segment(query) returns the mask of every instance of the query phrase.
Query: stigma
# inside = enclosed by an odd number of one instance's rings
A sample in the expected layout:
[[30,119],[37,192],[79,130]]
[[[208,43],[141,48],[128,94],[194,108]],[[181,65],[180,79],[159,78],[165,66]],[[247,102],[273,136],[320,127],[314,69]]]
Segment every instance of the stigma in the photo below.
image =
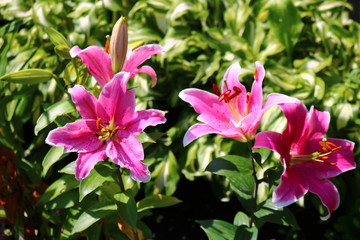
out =
[[101,122],[101,118],[97,118],[96,125],[96,126],[98,130],[99,131],[94,134],[98,137],[99,140],[104,141],[110,138],[112,138],[116,137],[116,134],[119,129],[119,126],[114,127],[110,127],[110,125],[106,123],[102,124]]

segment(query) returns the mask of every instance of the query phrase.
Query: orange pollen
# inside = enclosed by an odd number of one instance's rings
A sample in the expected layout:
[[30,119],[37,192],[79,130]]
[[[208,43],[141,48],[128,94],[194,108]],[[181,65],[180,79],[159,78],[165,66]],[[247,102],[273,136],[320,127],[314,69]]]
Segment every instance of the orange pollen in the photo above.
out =
[[105,50],[109,55],[110,53],[110,37],[108,34],[106,37]]

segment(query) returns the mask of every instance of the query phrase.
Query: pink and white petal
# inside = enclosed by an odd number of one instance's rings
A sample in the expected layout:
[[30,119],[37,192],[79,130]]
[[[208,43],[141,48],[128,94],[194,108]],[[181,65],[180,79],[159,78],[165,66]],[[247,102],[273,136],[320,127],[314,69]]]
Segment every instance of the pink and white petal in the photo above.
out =
[[189,88],[184,90],[179,93],[179,97],[186,102],[190,103],[193,107],[196,112],[200,114],[197,119],[202,122],[206,123],[215,129],[222,130],[227,129],[231,120],[233,116],[225,102],[218,102],[218,96],[202,90],[193,88]]
[[139,47],[132,51],[130,56],[128,56],[129,58],[125,62],[122,71],[129,72],[131,72],[144,62],[149,59],[152,55],[161,53],[163,52],[163,48],[159,45],[155,44],[147,44],[149,45],[144,45]]
[[131,78],[137,74],[138,73],[145,73],[149,75],[151,77],[152,81],[151,87],[154,87],[156,84],[157,80],[157,76],[155,70],[151,67],[146,65],[144,66],[143,66],[137,69],[134,69],[131,73],[130,78]]
[[101,86],[103,86],[113,78],[114,74],[112,70],[111,62],[111,58],[109,54],[99,47],[95,46],[89,46],[83,50],[78,47],[79,46],[75,46],[70,50],[70,54],[73,58],[77,56],[81,58],[82,61],[88,68],[89,73],[96,79]]
[[[270,107],[276,105],[282,105],[286,112],[294,112],[298,111],[291,108],[290,109],[287,107],[292,107],[290,106],[283,106],[285,104],[291,104],[289,103],[298,104],[302,104],[300,100],[296,98],[287,96],[287,95],[275,93],[272,93],[268,95],[265,103],[262,108],[263,112],[264,111]],[[307,113],[306,107],[304,112],[304,114]],[[295,108],[299,106],[292,106],[294,108]]]
[[107,155],[111,159],[122,168],[126,168],[130,170],[130,176],[136,181],[142,182],[146,182],[150,180],[150,173],[147,166],[141,161],[144,159],[144,154],[142,145],[136,136],[132,135],[122,136],[118,134],[119,142],[113,140],[109,141],[106,151]]
[[246,88],[241,84],[239,80],[239,76],[241,72],[241,68],[238,62],[232,63],[225,73],[223,79],[226,80],[226,85],[224,81],[223,81],[221,89],[222,93],[228,90],[233,90],[233,87],[237,87],[240,88],[242,94],[246,93]]
[[249,101],[248,105],[249,107],[249,112],[258,111],[260,111],[262,106],[263,95],[262,88],[262,84],[265,74],[265,70],[261,62],[257,61],[258,62],[255,62],[256,67],[256,71],[254,75],[254,81],[253,83]]
[[80,153],[79,154],[75,164],[75,175],[76,179],[81,180],[88,176],[90,172],[99,161],[104,161],[107,157],[105,152],[106,146],[107,145],[103,145],[102,147],[92,152]]
[[204,124],[194,124],[194,125],[190,127],[187,131],[184,136],[183,142],[183,146],[186,146],[196,139],[204,135],[209,134],[218,134],[219,132],[208,125]]
[[67,91],[71,94],[72,100],[76,106],[76,108],[79,112],[82,118],[85,119],[97,119],[96,105],[97,101],[96,97],[95,97],[81,85],[77,85]]
[[102,143],[95,134],[97,130],[96,125],[96,120],[78,120],[78,121],[71,123],[66,124],[64,127],[60,127],[50,131],[45,141],[48,144],[52,146],[64,146],[64,152],[90,152],[94,151],[98,149],[102,146]]
[[276,152],[279,153],[283,160],[284,159],[289,159],[290,155],[289,154],[289,146],[283,141],[283,137],[282,134],[276,132],[270,131],[263,131],[258,133],[257,133],[255,137],[255,142],[253,148],[252,146],[253,151],[255,149],[262,148],[266,148]]
[[145,128],[149,126],[155,126],[166,122],[166,118],[164,117],[165,113],[162,111],[153,109],[149,109],[147,110],[143,110],[135,112],[133,119],[132,118],[130,122],[123,124],[126,125],[126,129],[134,134],[138,134],[142,133]]
[[135,109],[135,89],[126,90],[126,84],[128,80],[129,73],[120,72],[116,74],[112,81],[111,81],[105,85],[100,94],[98,101],[97,112],[98,115],[103,121],[108,122],[115,121],[116,125],[123,126],[121,122],[129,122],[128,118],[132,119]]
[[309,177],[308,179],[309,187],[309,191],[319,196],[321,201],[323,204],[328,210],[328,215],[320,218],[324,221],[329,219],[332,212],[338,208],[340,201],[340,199],[338,191],[336,187],[331,181],[327,180],[321,180],[313,177]]
[[287,168],[282,175],[279,186],[274,191],[272,200],[275,206],[282,207],[287,206],[296,201],[307,193],[309,186],[307,181],[306,176],[296,169],[291,168]]
[[[336,163],[336,165],[331,165],[313,161],[308,161],[302,164],[304,173],[309,176],[314,176],[320,179],[324,179],[334,177],[342,173],[355,168],[356,166],[354,159],[353,148],[354,150],[354,143],[347,140],[331,138],[327,138],[328,141],[333,143],[337,146],[341,146],[341,149],[339,151],[332,153],[328,155],[329,159],[327,161]],[[318,146],[315,151],[320,147],[318,144],[319,140],[313,143]]]

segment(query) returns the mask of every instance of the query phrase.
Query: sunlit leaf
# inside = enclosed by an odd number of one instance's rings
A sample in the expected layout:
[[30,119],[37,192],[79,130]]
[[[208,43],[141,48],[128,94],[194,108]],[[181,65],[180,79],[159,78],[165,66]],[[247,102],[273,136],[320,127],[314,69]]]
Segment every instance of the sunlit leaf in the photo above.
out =
[[76,109],[72,101],[70,100],[63,100],[58,102],[57,102],[46,109],[42,115],[38,118],[34,131],[36,136],[42,129],[43,129],[53,122],[57,117],[63,115],[76,111]]
[[138,212],[140,212],[149,209],[155,208],[159,208],[171,206],[179,203],[181,202],[183,202],[175,197],[158,194],[157,195],[153,195],[145,198],[141,200],[138,202],[137,203]]
[[129,189],[124,192],[115,194],[114,197],[117,206],[117,210],[121,219],[127,223],[129,225],[135,230],[136,229],[137,215],[137,210],[136,203],[134,197],[134,193],[130,190],[132,189]]
[[98,163],[91,171],[89,175],[85,179],[81,181],[79,188],[79,195],[80,195],[79,199],[81,202],[83,198],[90,193],[95,190],[105,182],[108,181],[114,181],[114,179],[113,174],[116,170],[108,165],[102,163]]
[[64,147],[51,147],[50,149],[44,158],[42,164],[43,168],[42,172],[42,176],[45,177],[48,171],[53,164],[60,160],[62,155],[63,155]]
[[83,231],[101,219],[112,214],[116,213],[116,205],[112,202],[99,202],[86,209],[75,222],[72,230],[72,234]]
[[60,45],[64,45],[70,47],[69,43],[68,42],[64,36],[59,32],[53,28],[49,27],[43,26],[44,30],[48,35],[52,43],[56,46]]
[[209,239],[224,240],[234,240],[235,238],[236,231],[238,227],[227,222],[220,220],[199,220],[196,222],[200,223],[201,227],[205,232],[207,235]]

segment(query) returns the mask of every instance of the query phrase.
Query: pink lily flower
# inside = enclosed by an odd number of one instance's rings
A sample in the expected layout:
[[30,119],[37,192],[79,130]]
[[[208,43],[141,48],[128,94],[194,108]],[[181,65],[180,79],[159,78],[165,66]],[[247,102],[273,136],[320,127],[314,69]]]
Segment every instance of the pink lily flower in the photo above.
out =
[[112,33],[111,40],[108,39],[105,50],[97,46],[90,46],[82,50],[77,45],[70,49],[70,54],[72,58],[78,56],[87,67],[89,72],[97,81],[100,85],[102,87],[113,78],[114,75],[118,72],[130,72],[130,79],[138,73],[147,73],[152,79],[152,87],[156,86],[157,78],[156,73],[152,67],[146,65],[139,68],[139,66],[153,55],[163,52],[163,48],[159,45],[153,44],[144,45],[137,48],[133,51],[128,48],[128,35],[125,17],[121,17],[114,26]]
[[328,112],[317,111],[312,106],[309,112],[301,102],[295,104],[281,104],[280,106],[288,122],[285,130],[281,133],[266,131],[258,133],[255,138],[255,143],[253,149],[264,147],[274,151],[280,154],[284,169],[279,186],[278,185],[273,194],[273,201],[275,205],[281,207],[286,206],[296,201],[303,196],[309,191],[319,196],[323,204],[328,210],[328,215],[320,218],[327,221],[331,214],[340,204],[339,194],[335,185],[327,179],[338,175],[344,172],[355,168],[355,165],[353,153],[354,143],[347,140],[332,138],[325,138],[324,136],[327,132],[330,120],[330,116]]
[[254,80],[251,92],[247,93],[245,87],[240,83],[238,78],[241,70],[239,63],[233,63],[226,71],[222,84],[221,93],[215,84],[213,85],[216,95],[203,90],[192,88],[183,90],[179,93],[179,97],[186,102],[190,103],[194,108],[196,112],[200,114],[197,119],[202,122],[191,126],[185,134],[183,142],[184,146],[203,135],[210,134],[215,134],[245,142],[254,138],[256,132],[261,120],[264,111],[270,107],[276,104],[288,102],[297,102],[297,99],[280,94],[273,93],[268,96],[265,104],[263,106],[262,82],[265,75],[265,71],[263,66],[260,62],[256,62],[256,71],[254,75]]
[[121,167],[126,168],[130,170],[130,175],[134,180],[139,181],[146,182],[150,180],[150,174],[146,165],[141,162],[144,158],[144,152],[141,142],[137,139],[136,135],[142,133],[145,128],[149,126],[153,126],[165,122],[164,112],[152,109],[148,110],[135,111],[135,89],[127,90],[126,85],[130,74],[121,72],[115,75],[113,80],[106,84],[102,90],[98,99],[89,92],[81,85],[77,85],[69,90],[73,101],[76,105],[76,107],[83,119],[70,123],[55,129],[50,132],[46,139],[46,143],[53,146],[64,146],[66,152],[79,152],[75,167],[75,175],[78,180],[84,179],[90,172],[97,162],[105,160],[108,157]]

